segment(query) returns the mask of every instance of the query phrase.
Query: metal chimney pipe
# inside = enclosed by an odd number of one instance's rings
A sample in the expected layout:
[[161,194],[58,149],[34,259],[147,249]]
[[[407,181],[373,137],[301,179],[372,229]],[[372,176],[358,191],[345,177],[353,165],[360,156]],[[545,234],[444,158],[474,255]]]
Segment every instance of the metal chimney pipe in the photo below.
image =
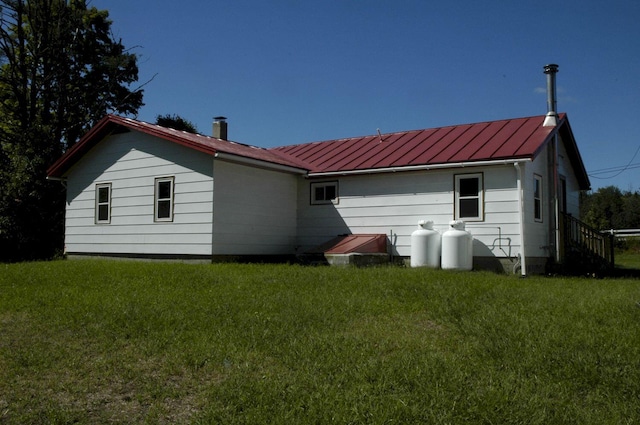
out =
[[544,72],[547,76],[547,113],[544,121],[543,126],[555,126],[557,123],[557,108],[556,85],[556,74],[558,71],[558,64],[549,64],[544,66]]
[[213,137],[218,139],[227,140],[228,129],[228,125],[226,121],[227,118],[223,116],[214,117],[213,128]]

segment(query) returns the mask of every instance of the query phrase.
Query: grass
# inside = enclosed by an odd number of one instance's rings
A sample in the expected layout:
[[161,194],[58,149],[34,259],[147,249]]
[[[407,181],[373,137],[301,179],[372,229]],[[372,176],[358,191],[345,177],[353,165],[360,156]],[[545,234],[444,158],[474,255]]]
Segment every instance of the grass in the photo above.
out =
[[616,249],[614,257],[616,267],[634,271],[640,271],[640,237],[624,237],[626,238],[616,240]]
[[640,270],[640,252],[622,251],[624,252],[616,252],[614,258],[616,266],[623,269]]
[[263,423],[600,424],[631,424],[640,421],[640,281],[632,279],[522,278],[475,272],[465,273],[389,267],[354,269],[284,265],[199,265],[93,261],[59,261],[0,265],[0,423],[130,423]]

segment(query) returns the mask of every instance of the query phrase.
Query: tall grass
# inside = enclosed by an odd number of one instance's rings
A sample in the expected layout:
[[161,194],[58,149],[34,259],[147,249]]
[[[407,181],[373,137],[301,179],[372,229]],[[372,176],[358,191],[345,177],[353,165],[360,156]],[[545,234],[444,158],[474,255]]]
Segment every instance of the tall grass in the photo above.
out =
[[390,267],[351,269],[281,265],[200,265],[86,261],[0,265],[0,423],[387,423],[630,424],[640,421],[640,284],[636,279],[596,280],[573,278],[520,278],[484,273],[463,273]]

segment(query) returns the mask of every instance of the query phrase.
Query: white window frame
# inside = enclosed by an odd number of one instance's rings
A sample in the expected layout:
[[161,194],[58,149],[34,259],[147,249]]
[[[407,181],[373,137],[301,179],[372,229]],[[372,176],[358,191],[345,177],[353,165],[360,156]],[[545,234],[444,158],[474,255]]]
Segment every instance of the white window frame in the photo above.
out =
[[[172,175],[171,177],[163,177],[155,178],[154,191],[154,222],[172,222],[174,213],[174,199],[175,195],[174,190],[175,183],[175,179]],[[160,185],[163,183],[170,183],[170,190],[169,197],[160,198]],[[161,202],[169,202],[169,212],[168,217],[159,217],[160,210],[159,206]]]
[[[110,224],[111,218],[112,189],[112,183],[97,183],[95,186],[95,224]],[[102,202],[100,200],[100,192],[105,189],[107,190],[107,200]],[[100,216],[101,207],[106,207],[107,216],[106,219],[101,219]]]
[[[326,181],[324,182],[312,182],[310,185],[310,201],[312,205],[338,204],[339,197],[338,186],[338,181]],[[331,198],[327,197],[327,188],[333,188],[335,196]],[[322,196],[318,196],[318,191],[322,191]]]
[[541,175],[534,174],[533,191],[533,211],[534,221],[539,222],[543,222],[543,180]]
[[[454,218],[457,220],[472,221],[484,221],[484,194],[483,173],[471,173],[469,174],[460,174],[454,175],[455,186],[454,205]],[[461,181],[466,179],[478,179],[478,193],[474,195],[462,195],[460,189]],[[461,211],[461,202],[470,200],[476,200],[478,207],[478,214],[475,216],[462,216]]]

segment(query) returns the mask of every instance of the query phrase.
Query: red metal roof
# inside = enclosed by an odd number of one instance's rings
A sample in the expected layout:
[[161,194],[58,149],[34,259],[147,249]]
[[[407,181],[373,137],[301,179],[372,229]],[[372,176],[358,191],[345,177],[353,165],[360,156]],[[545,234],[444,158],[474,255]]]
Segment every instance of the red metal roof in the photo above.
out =
[[524,159],[532,159],[548,141],[555,131],[565,121],[566,117],[563,113],[557,127],[543,127],[544,115],[539,116],[419,130],[318,142],[279,147],[271,149],[302,161],[311,165],[310,173],[342,172],[361,170],[370,170],[421,165],[450,164],[481,161]]
[[533,159],[557,132],[562,135],[569,156],[582,189],[589,189],[590,183],[565,114],[560,114],[558,124],[552,127],[543,127],[544,115],[529,117],[393,133],[300,144],[267,149],[182,131],[112,115],[105,117],[48,170],[49,177],[62,177],[74,163],[107,135],[120,127],[135,130],[158,137],[213,155],[219,152],[236,156],[305,170],[312,174],[370,171],[407,167],[436,165],[443,166],[474,162],[527,159]]
[[106,136],[118,128],[122,127],[148,134],[212,155],[223,153],[270,163],[307,170],[309,166],[294,158],[283,157],[280,153],[253,146],[173,129],[114,115],[107,115],[92,128],[79,142],[74,145],[58,160],[47,170],[48,177],[61,178],[71,166]]

